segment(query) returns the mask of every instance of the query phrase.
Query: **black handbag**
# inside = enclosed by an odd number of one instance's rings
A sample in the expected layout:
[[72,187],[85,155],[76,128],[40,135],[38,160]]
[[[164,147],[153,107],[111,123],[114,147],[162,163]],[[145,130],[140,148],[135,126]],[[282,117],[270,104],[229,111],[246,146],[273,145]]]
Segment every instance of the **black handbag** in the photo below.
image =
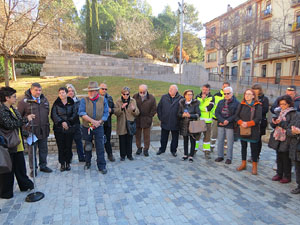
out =
[[126,126],[128,134],[132,136],[136,134],[136,122],[135,120],[133,121],[126,120]]
[[8,173],[11,172],[12,168],[12,164],[9,152],[8,153],[8,149],[0,145],[0,174]]
[[278,150],[280,143],[280,141],[279,140],[275,140],[274,135],[273,137],[274,132],[275,131],[271,132],[268,144],[268,147],[274,149],[274,150]]

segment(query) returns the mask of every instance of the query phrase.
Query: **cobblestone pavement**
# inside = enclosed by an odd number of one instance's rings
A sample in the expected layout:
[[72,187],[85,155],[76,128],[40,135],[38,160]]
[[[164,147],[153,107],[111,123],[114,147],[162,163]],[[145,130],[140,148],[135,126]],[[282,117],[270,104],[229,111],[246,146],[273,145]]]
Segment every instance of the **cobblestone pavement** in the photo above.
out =
[[10,200],[0,200],[0,224],[38,224],[97,224],[102,225],[111,224],[228,224],[300,224],[300,195],[290,195],[290,190],[296,186],[294,175],[292,184],[281,184],[277,182],[272,182],[271,178],[275,173],[272,169],[275,158],[275,152],[264,146],[258,170],[259,176],[251,175],[251,164],[246,171],[238,172],[234,169],[240,164],[240,143],[235,143],[233,164],[228,166],[224,162],[218,163],[214,162],[215,152],[211,160],[204,159],[203,153],[198,151],[193,163],[181,160],[183,152],[181,140],[177,159],[173,157],[169,151],[159,156],[155,155],[159,146],[159,142],[152,143],[150,151],[150,157],[138,156],[132,161],[120,162],[118,152],[114,152],[117,159],[114,163],[108,162],[108,174],[103,175],[96,170],[94,161],[90,170],[84,172],[82,163],[78,163],[77,157],[74,157],[71,172],[60,172],[56,154],[49,155],[49,166],[55,170],[52,174],[39,173],[37,178],[38,190],[45,193],[45,199],[35,203],[27,203],[23,201],[28,193],[21,193],[16,186],[15,197]]

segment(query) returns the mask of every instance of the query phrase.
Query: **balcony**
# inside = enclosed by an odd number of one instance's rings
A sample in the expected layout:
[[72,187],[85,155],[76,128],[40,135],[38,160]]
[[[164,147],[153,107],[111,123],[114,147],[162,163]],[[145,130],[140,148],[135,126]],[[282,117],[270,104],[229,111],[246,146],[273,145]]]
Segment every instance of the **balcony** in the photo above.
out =
[[268,18],[272,16],[272,10],[269,8],[267,8],[261,12],[261,18],[264,19]]
[[234,55],[233,57],[232,55],[231,62],[235,62],[239,60],[238,59],[237,55]]
[[224,58],[220,58],[218,63],[219,65],[223,65],[224,63]]
[[300,7],[300,0],[292,0],[291,3],[291,7],[293,8]]

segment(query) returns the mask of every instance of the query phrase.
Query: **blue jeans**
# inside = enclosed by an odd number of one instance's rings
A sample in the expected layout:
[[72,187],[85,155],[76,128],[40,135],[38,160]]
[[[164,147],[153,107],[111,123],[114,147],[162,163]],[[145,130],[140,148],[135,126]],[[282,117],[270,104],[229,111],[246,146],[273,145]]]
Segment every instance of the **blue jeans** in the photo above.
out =
[[[90,134],[88,134],[88,128],[86,128],[82,126],[82,137],[85,142],[85,149],[87,145],[87,144],[91,144],[94,139],[95,141],[96,152],[97,158],[97,165],[99,170],[102,170],[106,168],[106,162],[104,156],[104,131],[103,126],[101,126],[91,131],[90,130]],[[92,151],[86,151],[86,148],[85,150],[86,162],[89,163],[91,162],[92,155]]]
[[81,132],[80,125],[79,125],[75,132],[74,137],[74,139],[76,146],[78,157],[79,160],[83,160],[85,159],[85,155],[82,142],[82,136]]
[[234,131],[235,130],[222,127],[218,127],[218,135],[217,139],[218,141],[217,145],[218,153],[218,157],[224,158],[224,144],[225,136],[227,139],[227,159],[233,160],[232,159],[233,152],[234,136]]

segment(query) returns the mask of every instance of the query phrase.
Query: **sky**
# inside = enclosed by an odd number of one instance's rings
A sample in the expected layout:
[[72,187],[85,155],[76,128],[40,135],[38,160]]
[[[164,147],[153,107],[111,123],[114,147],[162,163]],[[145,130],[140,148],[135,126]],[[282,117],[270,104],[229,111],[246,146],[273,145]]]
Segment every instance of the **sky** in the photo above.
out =
[[[219,16],[227,11],[227,5],[230,4],[233,8],[247,1],[245,0],[192,0],[184,0],[185,3],[193,4],[195,6],[199,13],[199,18],[200,20],[203,24]],[[147,1],[152,7],[153,15],[156,16],[164,9],[166,5],[170,5],[173,11],[177,10],[178,8],[178,2],[183,0],[147,0]],[[77,8],[78,9],[79,9],[85,4],[85,0],[73,0]],[[201,32],[200,36],[204,36],[204,32],[205,31]]]

